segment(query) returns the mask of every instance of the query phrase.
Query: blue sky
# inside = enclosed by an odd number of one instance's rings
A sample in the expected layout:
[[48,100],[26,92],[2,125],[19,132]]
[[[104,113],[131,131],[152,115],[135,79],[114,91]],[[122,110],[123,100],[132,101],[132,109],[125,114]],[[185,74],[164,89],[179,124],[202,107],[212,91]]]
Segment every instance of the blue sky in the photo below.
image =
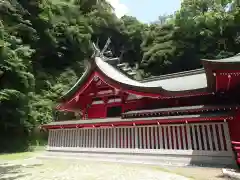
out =
[[172,13],[180,8],[181,0],[106,0],[110,2],[115,9],[115,13],[120,17],[125,14],[128,15],[132,16],[137,17],[137,19],[143,22],[148,23],[157,20],[159,15],[168,14],[172,14]]

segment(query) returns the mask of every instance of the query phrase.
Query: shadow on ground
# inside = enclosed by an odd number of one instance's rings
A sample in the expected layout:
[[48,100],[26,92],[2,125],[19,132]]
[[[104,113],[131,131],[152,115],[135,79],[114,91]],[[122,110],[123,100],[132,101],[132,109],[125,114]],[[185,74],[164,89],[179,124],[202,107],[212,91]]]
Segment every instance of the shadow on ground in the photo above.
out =
[[27,173],[22,170],[25,168],[33,168],[37,166],[42,166],[38,164],[23,166],[25,165],[19,165],[5,164],[1,164],[0,167],[0,180],[16,180],[20,178],[26,177],[27,176],[31,174],[29,173]]

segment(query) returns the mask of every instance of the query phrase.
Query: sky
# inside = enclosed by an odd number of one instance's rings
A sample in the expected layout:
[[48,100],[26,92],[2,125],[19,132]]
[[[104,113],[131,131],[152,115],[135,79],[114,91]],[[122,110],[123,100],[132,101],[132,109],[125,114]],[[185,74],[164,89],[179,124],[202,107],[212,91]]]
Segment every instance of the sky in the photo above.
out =
[[134,16],[135,17],[140,21],[145,23],[149,23],[157,20],[159,15],[170,14],[174,13],[174,11],[178,10],[180,7],[181,0],[106,0],[115,8],[115,12],[118,17],[120,17],[124,15]]

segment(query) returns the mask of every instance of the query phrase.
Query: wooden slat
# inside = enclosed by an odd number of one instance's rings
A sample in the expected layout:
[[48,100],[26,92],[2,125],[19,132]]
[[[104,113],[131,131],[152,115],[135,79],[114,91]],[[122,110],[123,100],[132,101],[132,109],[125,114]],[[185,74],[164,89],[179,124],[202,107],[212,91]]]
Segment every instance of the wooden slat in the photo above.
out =
[[177,127],[177,134],[178,144],[178,148],[181,149],[182,149],[181,137],[180,130],[181,126],[177,126],[176,129]]
[[76,133],[75,135],[76,129],[73,129],[72,132],[72,140],[73,144],[72,142],[72,147],[75,147]]
[[54,147],[57,147],[57,130],[54,130]]
[[107,140],[108,138],[107,148],[110,148],[111,144],[111,129],[113,128],[109,128],[108,131],[107,135],[108,133]]
[[50,147],[53,147],[54,139],[54,130],[51,130],[51,138]]
[[211,134],[211,129],[210,128],[211,124],[208,124],[207,127],[208,140],[209,144],[210,150],[213,151],[213,140]]
[[64,138],[65,140],[64,135],[65,131],[63,129],[61,132],[61,147],[64,147],[64,140],[65,142]]
[[197,132],[198,140],[199,150],[203,150],[202,146],[201,135],[200,129],[200,125],[197,125],[196,128],[197,128]]
[[81,147],[84,147],[84,129],[81,129],[81,140],[80,141]]
[[127,128],[124,128],[124,140],[123,138],[124,144],[124,148],[127,148]]
[[110,128],[109,131],[109,148],[112,148],[113,143],[112,139],[113,141],[113,128]]
[[124,142],[125,144],[124,139],[124,128],[121,128],[120,135],[121,133],[121,147],[119,148],[124,148]]
[[64,147],[65,145],[65,138],[66,140],[65,135],[65,131],[63,129],[61,132],[61,137],[62,135],[61,140],[61,147]]
[[173,149],[177,149],[177,142],[176,131],[176,127],[174,126],[172,126],[172,133],[173,145]]
[[150,127],[147,126],[146,128],[147,132],[147,136],[146,134],[147,138],[146,136],[147,142],[147,149],[151,149],[151,142],[150,131]]
[[62,133],[63,138],[64,136],[63,140],[62,144],[63,142],[62,147],[66,147],[66,140],[65,136],[66,132],[67,131],[63,130]]
[[158,132],[158,126],[153,127],[155,128],[155,143],[156,149],[159,149],[159,137],[160,139]]
[[146,138],[146,127],[143,127],[143,131],[142,135],[143,141],[143,149],[147,149]]
[[88,149],[89,145],[89,129],[86,129],[86,135],[85,133],[86,142],[86,146]]
[[98,130],[98,148],[101,148],[102,144],[102,129],[100,127]]
[[186,138],[185,127],[187,126],[183,126],[181,127],[182,131],[182,135],[183,149],[186,150],[187,148],[187,143]]
[[76,147],[79,147],[80,133],[79,129],[76,129]]
[[113,138],[113,134],[112,131],[113,133],[113,128],[110,128],[109,131],[109,148],[112,148],[113,140],[112,142]]
[[197,150],[197,141],[196,136],[195,125],[191,125],[192,132],[193,144],[193,149],[196,150]]
[[71,147],[74,147],[74,142],[75,138],[74,133],[74,129],[71,129]]
[[203,150],[208,150],[207,144],[207,140],[206,127],[204,124],[202,127],[203,141]]
[[164,134],[164,149],[168,149],[167,135],[167,126],[162,126]]
[[155,149],[155,142],[154,133],[155,127],[150,127],[151,133],[151,137],[150,135],[151,141],[151,149]]
[[96,136],[96,132],[95,134],[96,128],[93,128],[92,131],[92,138],[91,147],[94,148],[95,146],[95,142],[96,138],[95,140]]
[[[65,136],[64,140],[65,138],[64,142],[64,146],[66,147],[70,147],[68,145],[68,130],[65,130],[63,135]],[[57,132],[57,131],[56,130],[56,132]],[[56,141],[56,143],[57,143],[57,142]]]
[[55,145],[55,130],[52,130],[52,141],[51,146],[54,147]]
[[105,148],[109,148],[109,128],[105,128],[105,133],[106,137],[105,138],[106,141],[105,146],[106,144]]
[[88,146],[86,147],[91,148],[91,137],[92,139],[91,134],[92,129],[88,129]]
[[79,140],[78,145],[79,143],[78,147],[82,147],[82,143],[81,145],[82,139],[82,129],[79,129]]
[[58,147],[58,143],[57,145],[58,141],[58,135],[57,137],[58,134],[58,130],[55,130],[55,139],[56,143],[55,141],[55,147]]
[[130,148],[134,149],[135,147],[135,129],[133,126],[131,129],[131,144]]
[[72,147],[73,140],[72,137],[73,139],[72,131],[73,133],[72,129],[69,129],[69,147]]
[[186,126],[187,137],[187,141],[188,149],[190,150],[194,149],[192,147],[192,143],[191,138],[190,127],[188,123]]
[[96,128],[93,128],[91,132],[92,132],[91,138],[92,136],[91,141],[91,147],[94,148],[95,146],[95,136],[96,138],[95,134]]
[[74,129],[74,147],[77,147],[77,129]]
[[[70,147],[73,147],[73,129],[70,129],[70,134],[69,132],[70,136],[69,139],[70,137]],[[60,140],[61,140],[61,139],[60,138]]]
[[127,131],[128,142],[127,145],[128,143],[127,148],[131,148],[131,143],[132,145],[131,141],[132,137],[131,139],[131,128],[128,128]]
[[220,150],[223,151],[224,151],[224,147],[223,136],[222,128],[222,124],[218,124],[217,127],[218,127],[218,131],[220,143]]
[[86,129],[83,129],[83,147],[86,147]]
[[225,139],[227,147],[227,151],[228,151],[232,152],[231,141],[230,137],[229,130],[227,122],[224,122],[223,126]]
[[105,128],[101,128],[102,138],[102,143],[101,148],[105,148],[106,146],[106,129]]
[[169,126],[168,129],[168,137],[169,145],[169,149],[173,149],[172,146],[172,138],[173,140],[171,130],[172,126]]
[[48,146],[51,146],[51,140],[52,134],[52,130],[50,128],[48,136]]
[[162,126],[158,126],[159,134],[159,143],[160,141],[159,145],[160,145],[159,149],[164,149],[163,144],[163,137],[162,130]]
[[135,147],[133,148],[141,148],[137,145],[139,145],[139,138],[138,140],[139,135],[138,130],[139,128],[137,126],[133,129],[135,129]]
[[215,150],[218,151],[219,151],[218,141],[217,137],[216,126],[215,124],[212,125],[213,129],[214,142]]
[[120,143],[121,139],[120,134],[120,128],[116,128],[117,133],[117,137],[116,138],[117,142],[116,145],[117,143],[117,148],[120,148]]
[[114,128],[113,131],[113,148],[116,148],[117,146],[117,128]]
[[139,133],[139,149],[143,149],[143,144],[142,141],[143,143],[142,131],[142,127],[138,127]]
[[53,147],[56,147],[56,130],[53,130]]
[[91,146],[91,129],[88,129],[88,140],[87,147],[90,148]]

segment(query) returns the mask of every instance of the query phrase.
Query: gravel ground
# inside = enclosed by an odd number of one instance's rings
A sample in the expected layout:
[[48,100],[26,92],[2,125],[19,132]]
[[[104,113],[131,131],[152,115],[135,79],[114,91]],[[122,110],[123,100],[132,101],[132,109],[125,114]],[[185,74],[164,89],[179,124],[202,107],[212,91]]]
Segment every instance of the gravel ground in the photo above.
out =
[[197,180],[228,180],[231,178],[227,178],[223,176],[222,169],[220,168],[201,167],[170,167],[166,168],[167,167],[163,168],[169,172],[173,172],[180,175],[186,176],[192,179]]
[[176,174],[170,173],[159,168],[154,168],[150,166],[133,165],[129,164],[106,163],[89,161],[61,160],[47,160],[30,159],[26,160],[11,161],[11,163],[0,164],[0,180],[188,180],[189,178]]
[[228,179],[222,176],[222,172],[220,168],[187,167],[162,167],[147,165],[130,164],[92,161],[81,160],[53,159],[43,159],[29,158],[31,159],[19,160],[11,161],[7,163],[0,163],[0,180],[191,180],[189,179],[198,180],[226,180]]

